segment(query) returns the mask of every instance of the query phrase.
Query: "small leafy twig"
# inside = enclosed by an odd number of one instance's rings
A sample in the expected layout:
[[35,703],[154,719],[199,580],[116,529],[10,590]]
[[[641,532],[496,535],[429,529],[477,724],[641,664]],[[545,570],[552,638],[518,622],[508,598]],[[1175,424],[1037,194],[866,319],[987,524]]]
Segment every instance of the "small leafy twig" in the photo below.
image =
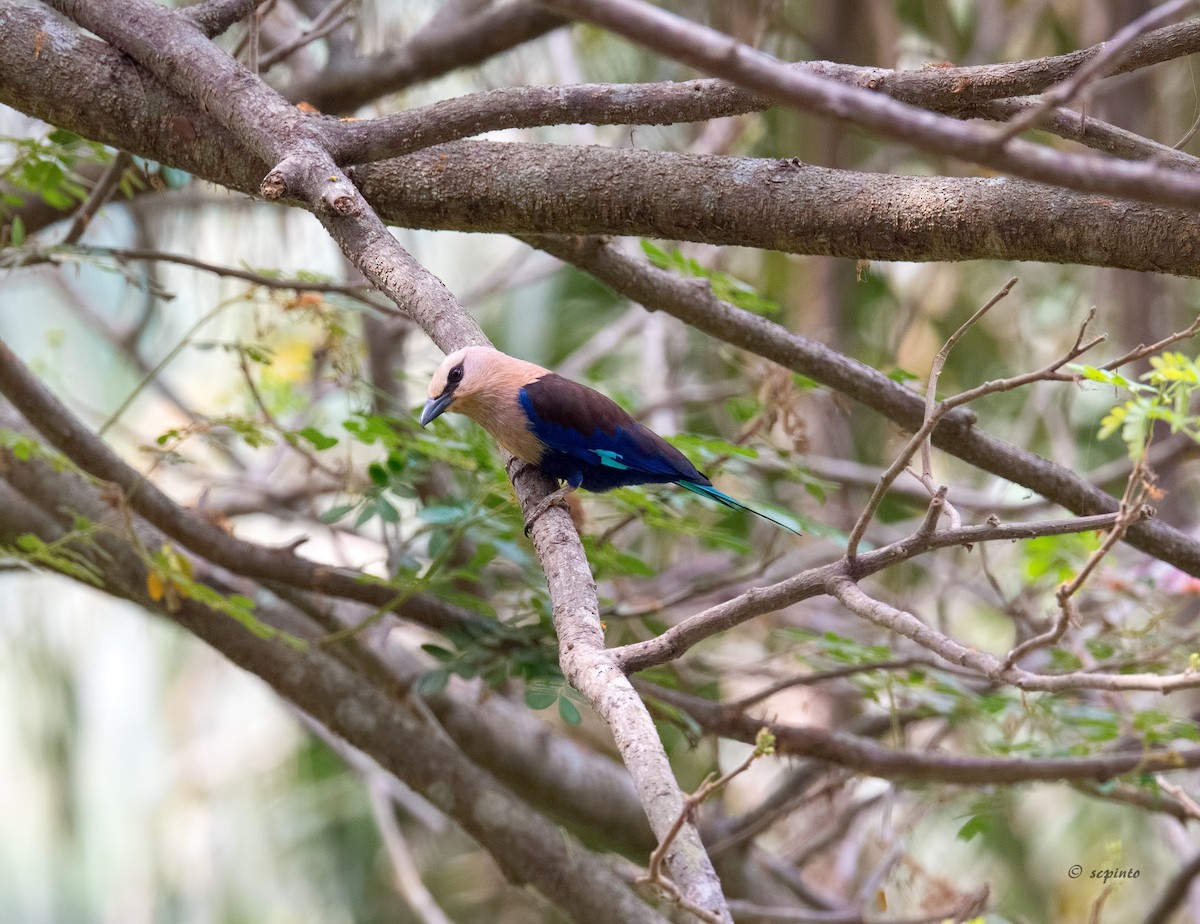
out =
[[322,472],[339,482],[344,479],[345,474],[330,467],[300,445],[290,433],[286,427],[282,426],[267,405],[254,379],[250,368],[246,349],[238,347],[239,367],[253,401],[267,424],[283,437],[283,443],[300,455],[310,466]]
[[1084,565],[1073,579],[1060,585],[1056,592],[1059,614],[1053,626],[1045,632],[1031,638],[1013,648],[1003,661],[1002,668],[1006,670],[1031,652],[1056,644],[1062,637],[1071,623],[1077,623],[1077,612],[1072,599],[1105,557],[1124,536],[1131,525],[1147,518],[1151,511],[1142,503],[1151,489],[1150,474],[1143,452],[1132,472],[1118,510],[1118,518],[1098,548],[1093,551]]
[[1200,315],[1185,329],[1174,333],[1151,345],[1140,345],[1122,356],[1107,363],[1100,367],[1102,370],[1112,371],[1124,365],[1149,355],[1161,352],[1178,341],[1188,339],[1200,332]]

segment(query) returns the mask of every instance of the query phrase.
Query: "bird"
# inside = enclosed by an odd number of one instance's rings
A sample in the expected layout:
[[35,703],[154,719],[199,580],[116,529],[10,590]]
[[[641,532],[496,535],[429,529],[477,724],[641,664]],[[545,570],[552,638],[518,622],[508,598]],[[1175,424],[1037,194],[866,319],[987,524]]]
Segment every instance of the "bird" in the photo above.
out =
[[578,488],[601,493],[618,487],[656,483],[673,483],[731,509],[747,511],[799,536],[799,531],[721,492],[683,453],[636,420],[610,398],[593,389],[544,368],[489,347],[469,346],[449,354],[432,376],[419,421],[422,428],[446,412],[460,413],[477,421],[507,452],[564,486],[547,497],[526,520],[525,534],[545,511]]

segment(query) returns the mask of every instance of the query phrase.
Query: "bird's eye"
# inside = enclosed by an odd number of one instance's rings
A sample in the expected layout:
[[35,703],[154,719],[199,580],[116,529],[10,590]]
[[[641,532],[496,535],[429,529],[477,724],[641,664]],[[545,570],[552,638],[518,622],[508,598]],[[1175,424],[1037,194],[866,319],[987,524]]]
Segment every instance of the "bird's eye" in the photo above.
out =
[[463,366],[460,364],[452,368],[448,374],[448,382],[451,384],[457,384],[462,380],[464,372]]

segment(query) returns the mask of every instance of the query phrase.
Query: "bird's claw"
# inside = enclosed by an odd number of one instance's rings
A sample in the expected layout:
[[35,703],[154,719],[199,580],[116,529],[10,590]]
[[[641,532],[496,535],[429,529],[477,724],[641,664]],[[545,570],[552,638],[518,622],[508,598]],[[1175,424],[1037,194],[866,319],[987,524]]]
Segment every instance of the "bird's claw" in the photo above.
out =
[[570,486],[565,486],[548,495],[534,510],[525,521],[524,528],[524,534],[528,538],[534,524],[553,506],[559,506],[570,511],[565,501],[566,495],[575,489]]

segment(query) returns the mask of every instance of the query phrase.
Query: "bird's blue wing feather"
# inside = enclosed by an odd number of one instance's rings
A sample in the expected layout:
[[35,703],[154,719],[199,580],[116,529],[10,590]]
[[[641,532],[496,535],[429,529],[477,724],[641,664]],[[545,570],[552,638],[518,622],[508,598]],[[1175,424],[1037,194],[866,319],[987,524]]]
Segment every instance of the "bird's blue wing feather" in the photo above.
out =
[[636,421],[610,399],[591,389],[551,373],[522,388],[518,398],[533,432],[548,450],[540,465],[549,475],[579,484],[590,490],[607,490],[617,486],[657,482],[693,481],[704,485],[708,481],[682,453]]

